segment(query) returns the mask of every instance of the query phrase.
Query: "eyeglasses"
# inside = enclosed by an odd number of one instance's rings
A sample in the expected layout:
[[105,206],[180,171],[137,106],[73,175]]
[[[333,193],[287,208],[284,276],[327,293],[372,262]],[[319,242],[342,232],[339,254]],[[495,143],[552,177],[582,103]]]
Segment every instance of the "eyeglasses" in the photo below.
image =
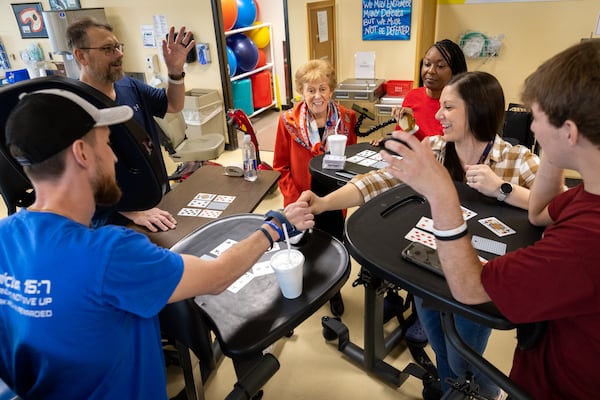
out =
[[92,50],[94,49],[103,51],[105,55],[109,56],[112,55],[116,54],[117,50],[122,53],[124,50],[124,43],[117,43],[117,44],[98,47],[80,47],[80,49],[85,50]]

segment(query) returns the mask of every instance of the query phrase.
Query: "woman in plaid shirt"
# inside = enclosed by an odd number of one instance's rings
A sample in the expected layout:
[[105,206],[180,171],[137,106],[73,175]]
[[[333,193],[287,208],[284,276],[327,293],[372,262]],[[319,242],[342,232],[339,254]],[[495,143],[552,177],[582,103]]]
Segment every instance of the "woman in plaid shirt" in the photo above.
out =
[[[436,115],[443,128],[443,136],[426,137],[438,159],[448,170],[454,180],[465,182],[471,187],[486,195],[520,208],[527,208],[529,189],[533,183],[539,164],[539,157],[522,145],[513,146],[498,135],[503,126],[505,105],[503,90],[495,77],[485,72],[468,72],[454,76],[443,90],[440,100],[440,108]],[[469,371],[474,372],[474,377],[480,388],[480,394],[491,399],[498,397],[500,393],[496,385],[463,360],[451,346],[447,345],[441,325],[441,317],[438,311],[423,308],[421,299],[415,298],[418,314],[436,356],[436,361],[443,391],[447,390],[446,378],[455,379]],[[312,213],[317,214],[329,210],[359,206],[381,193],[400,184],[402,182],[383,169],[357,176],[346,185],[326,196],[320,197],[309,191],[303,193],[298,200],[310,202]],[[477,352],[483,353],[492,330],[456,315],[456,326],[463,340]],[[506,188],[505,182],[510,185],[510,189]]]

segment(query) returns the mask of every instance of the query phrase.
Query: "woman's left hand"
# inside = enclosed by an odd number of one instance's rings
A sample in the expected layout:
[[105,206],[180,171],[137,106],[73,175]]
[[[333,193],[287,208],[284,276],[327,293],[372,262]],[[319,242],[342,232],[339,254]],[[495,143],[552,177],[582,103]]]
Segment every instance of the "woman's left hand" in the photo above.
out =
[[482,164],[477,164],[475,165],[466,165],[465,168],[467,185],[477,190],[484,195],[492,197],[496,197],[500,186],[504,181],[494,173],[488,165]]

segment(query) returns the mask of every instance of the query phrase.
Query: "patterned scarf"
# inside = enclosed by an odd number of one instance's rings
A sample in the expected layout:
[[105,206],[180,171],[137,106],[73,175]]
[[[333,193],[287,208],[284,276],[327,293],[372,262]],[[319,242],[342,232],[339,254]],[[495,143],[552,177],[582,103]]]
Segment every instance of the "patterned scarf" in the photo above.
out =
[[294,139],[298,143],[313,154],[314,156],[322,154],[324,150],[323,146],[326,145],[327,137],[334,134],[343,134],[348,135],[349,131],[348,127],[349,121],[346,116],[346,121],[342,121],[341,115],[338,106],[335,102],[330,101],[328,105],[327,119],[322,139],[319,134],[317,124],[315,118],[309,111],[306,102],[302,102],[299,106],[285,112],[283,120],[287,131]]

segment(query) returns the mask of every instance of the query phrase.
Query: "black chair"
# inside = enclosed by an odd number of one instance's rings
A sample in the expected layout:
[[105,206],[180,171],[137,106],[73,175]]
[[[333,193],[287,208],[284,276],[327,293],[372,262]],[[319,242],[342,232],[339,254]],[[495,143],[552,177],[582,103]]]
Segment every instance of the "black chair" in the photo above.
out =
[[[111,127],[111,142],[118,159],[116,166],[117,180],[124,194],[116,208],[120,210],[127,211],[148,209],[157,205],[168,188],[168,181],[157,149],[149,145],[150,139],[146,132],[133,119],[124,123]],[[53,88],[71,90],[100,108],[116,105],[114,101],[92,87],[76,80],[58,76],[52,76],[23,81],[0,89],[0,192],[7,206],[8,214],[14,213],[17,207],[26,207],[32,204],[35,198],[32,185],[20,166],[10,155],[5,143],[5,125],[9,114],[19,100],[19,95],[39,90]]]
[[508,109],[505,113],[505,118],[502,135],[503,139],[514,145],[520,144],[525,146],[531,150],[534,153],[539,155],[540,147],[536,140],[534,135],[530,128],[532,120],[532,113],[522,105],[514,103],[509,103]]
[[[183,372],[185,384],[185,395],[187,400],[198,400],[203,399],[203,385],[216,367],[216,360],[221,357],[217,342],[212,342],[210,331],[194,303],[194,299],[188,299],[166,305],[159,314],[162,338],[175,347],[177,353],[176,358]],[[199,361],[201,380],[197,379],[194,373],[195,366],[189,353],[190,349]]]

